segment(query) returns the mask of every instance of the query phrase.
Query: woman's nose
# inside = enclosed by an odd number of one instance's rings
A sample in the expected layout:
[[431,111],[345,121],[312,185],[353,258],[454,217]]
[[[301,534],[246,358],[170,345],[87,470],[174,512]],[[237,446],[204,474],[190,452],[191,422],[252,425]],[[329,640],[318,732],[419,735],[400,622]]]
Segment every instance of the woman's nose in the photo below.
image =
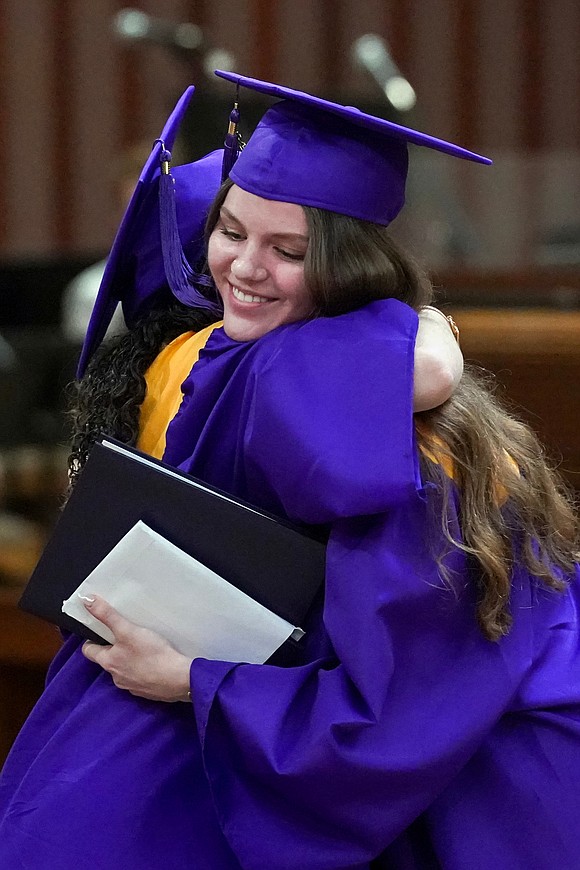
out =
[[261,263],[256,255],[249,252],[245,252],[236,257],[232,262],[231,267],[232,275],[240,280],[251,281],[262,281],[267,275],[267,270]]

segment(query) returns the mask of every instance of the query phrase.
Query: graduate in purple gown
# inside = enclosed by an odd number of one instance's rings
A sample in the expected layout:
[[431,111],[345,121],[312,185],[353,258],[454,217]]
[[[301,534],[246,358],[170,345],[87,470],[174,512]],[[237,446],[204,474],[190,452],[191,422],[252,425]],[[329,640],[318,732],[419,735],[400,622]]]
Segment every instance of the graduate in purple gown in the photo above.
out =
[[[288,667],[184,658],[157,634],[135,627],[98,598],[88,607],[114,631],[116,644],[104,648],[69,637],[50,668],[46,689],[15,743],[0,781],[0,866],[9,870],[56,868],[246,870],[360,870],[371,867],[460,870],[580,868],[580,665],[576,521],[529,430],[506,414],[468,372],[446,404],[413,417],[415,343],[419,309],[431,301],[431,286],[384,230],[403,205],[408,141],[477,160],[455,146],[296,92],[241,78],[240,84],[283,98],[266,115],[231,170],[208,215],[208,262],[224,314],[216,326],[216,297],[190,261],[187,282],[167,262],[175,252],[181,216],[162,203],[161,227],[165,272],[178,305],[157,297],[157,284],[126,300],[126,308],[159,308],[135,321],[129,334],[93,356],[117,299],[113,273],[140,267],[115,258],[97,304],[83,359],[72,466],[76,472],[99,430],[160,451],[167,462],[293,521],[324,526],[329,534],[325,591],[308,617],[301,658]],[[141,213],[140,193],[120,241]]]

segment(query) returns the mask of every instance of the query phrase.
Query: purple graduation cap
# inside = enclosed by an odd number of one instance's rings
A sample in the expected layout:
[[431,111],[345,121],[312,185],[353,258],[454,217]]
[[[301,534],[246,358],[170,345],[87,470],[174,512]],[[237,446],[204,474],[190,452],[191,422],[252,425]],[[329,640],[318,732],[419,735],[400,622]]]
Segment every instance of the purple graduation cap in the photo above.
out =
[[[180,98],[167,121],[144,166],[120,224],[108,257],[104,273],[88,326],[77,369],[78,378],[82,376],[91,357],[103,339],[117,305],[120,301],[128,328],[165,293],[171,292],[187,304],[200,305],[200,295],[195,286],[195,275],[191,284],[182,281],[176,291],[167,277],[164,258],[159,198],[160,188],[161,164],[168,161],[182,119],[195,89],[191,85]],[[164,182],[172,186],[169,194],[172,198],[170,220],[178,237],[180,251],[192,267],[204,255],[204,225],[208,210],[220,184],[223,153],[220,149],[193,163],[176,167]],[[187,268],[188,278],[192,278],[192,268]],[[184,272],[183,263],[179,269]]]
[[278,85],[218,70],[215,74],[240,86],[282,99],[265,113],[245,148],[238,154],[238,140],[235,131],[226,137],[226,152],[216,151],[201,160],[169,171],[170,151],[194,88],[189,86],[177,104],[145,164],[114,241],[88,327],[78,366],[78,375],[82,377],[88,361],[103,338],[119,300],[128,327],[166,291],[192,307],[216,305],[195,288],[206,284],[205,276],[196,275],[193,268],[204,252],[203,229],[207,212],[221,181],[222,162],[229,170],[229,177],[244,190],[265,198],[318,207],[387,226],[403,208],[408,164],[407,143],[425,146],[455,156],[486,164],[491,160],[448,142],[345,106]]
[[217,75],[239,86],[282,99],[266,112],[228,175],[240,188],[264,198],[317,207],[383,225],[389,224],[403,207],[408,163],[407,143],[424,146],[455,156],[486,164],[492,163],[489,159],[448,142],[363,112],[353,107],[333,103],[299,91],[216,69]]

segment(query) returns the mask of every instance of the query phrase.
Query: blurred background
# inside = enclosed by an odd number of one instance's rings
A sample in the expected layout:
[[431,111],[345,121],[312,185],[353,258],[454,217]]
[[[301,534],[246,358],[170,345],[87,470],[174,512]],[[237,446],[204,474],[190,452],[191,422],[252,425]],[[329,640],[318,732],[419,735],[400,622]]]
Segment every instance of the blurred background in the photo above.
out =
[[[181,161],[192,159],[222,144],[231,102],[231,87],[212,76],[216,66],[316,93],[427,131],[494,158],[491,169],[414,148],[407,208],[392,230],[431,271],[443,305],[459,321],[465,357],[492,370],[503,397],[536,427],[570,486],[580,489],[580,436],[578,429],[580,354],[580,7],[578,0],[159,0],[142,0],[132,7],[116,0],[0,0],[0,139],[4,161],[0,189],[0,760],[40,687],[46,665],[59,640],[53,630],[17,611],[15,604],[56,519],[66,484],[65,384],[70,380],[103,264],[124,205],[149,148],[186,84],[198,86],[178,148]],[[264,105],[243,96],[242,131],[248,136]]]

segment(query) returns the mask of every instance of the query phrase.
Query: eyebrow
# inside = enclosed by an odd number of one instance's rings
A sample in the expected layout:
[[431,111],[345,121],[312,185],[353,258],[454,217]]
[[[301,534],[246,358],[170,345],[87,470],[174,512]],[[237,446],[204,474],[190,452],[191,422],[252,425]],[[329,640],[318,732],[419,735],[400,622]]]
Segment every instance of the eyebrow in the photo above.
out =
[[[280,232],[282,233],[272,233],[272,239],[290,239],[303,242],[308,245],[309,240],[309,236],[304,234],[288,232],[288,233]],[[242,222],[231,212],[223,205],[220,210],[220,215],[224,216],[241,227],[243,226]]]

